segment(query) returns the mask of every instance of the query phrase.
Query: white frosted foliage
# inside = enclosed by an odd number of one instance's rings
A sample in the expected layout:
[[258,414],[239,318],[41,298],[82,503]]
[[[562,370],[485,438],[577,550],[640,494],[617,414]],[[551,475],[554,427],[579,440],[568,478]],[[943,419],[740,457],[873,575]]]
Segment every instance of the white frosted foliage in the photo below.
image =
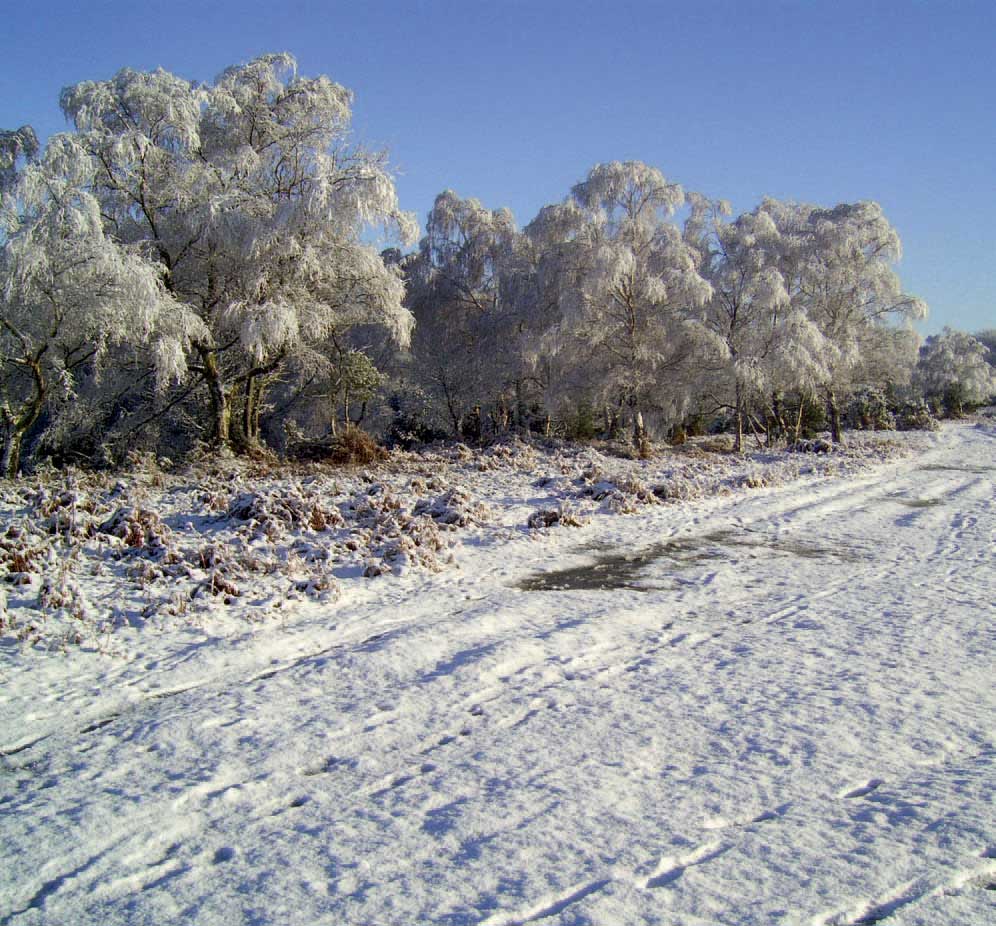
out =
[[573,390],[579,373],[583,376],[583,387],[596,401],[614,404],[621,402],[630,408],[683,406],[688,396],[688,377],[693,360],[708,360],[720,347],[702,324],[702,307],[712,294],[712,285],[698,271],[699,255],[669,219],[686,198],[681,186],[668,181],[660,171],[638,161],[596,165],[563,204],[546,207],[526,230],[540,254],[540,282],[559,316],[546,338],[547,347],[554,357],[584,367],[565,377],[564,385]]
[[[194,346],[202,361],[197,368],[210,386],[216,427],[226,427],[223,403],[232,400],[224,379],[245,376],[254,368],[274,369],[294,356],[320,357],[327,339],[340,336],[356,323],[382,325],[400,345],[406,344],[411,326],[397,272],[384,266],[369,235],[376,228],[405,243],[414,239],[414,218],[400,210],[384,155],[356,146],[350,139],[352,92],[326,77],[302,78],[290,54],[269,54],[226,69],[212,84],[196,85],[161,70],[147,73],[124,69],[109,80],[83,82],[63,92],[63,108],[79,130],[79,143],[86,151],[106,231],[163,264],[171,293],[199,316],[204,327]],[[177,352],[159,351],[177,371]]]
[[921,350],[915,373],[916,384],[927,396],[943,396],[946,390],[956,387],[961,390],[963,400],[972,403],[983,402],[996,393],[996,370],[987,360],[986,346],[970,335],[946,327],[941,334],[929,336]]

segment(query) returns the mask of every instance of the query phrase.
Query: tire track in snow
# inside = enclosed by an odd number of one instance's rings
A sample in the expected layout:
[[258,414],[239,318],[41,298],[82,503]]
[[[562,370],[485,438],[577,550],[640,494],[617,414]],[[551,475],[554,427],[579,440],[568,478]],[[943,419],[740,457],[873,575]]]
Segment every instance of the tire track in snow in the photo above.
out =
[[496,913],[479,922],[478,926],[522,926],[558,915],[571,906],[604,889],[615,882],[626,884],[641,890],[655,890],[665,887],[678,880],[688,868],[707,863],[728,851],[731,846],[718,842],[708,844],[676,858],[670,857],[662,858],[654,870],[647,876],[639,877],[632,873],[616,872],[604,877],[578,883],[561,892],[551,894],[521,911]]
[[647,875],[639,876],[633,872],[615,871],[603,877],[577,883],[566,889],[546,896],[537,902],[521,910],[510,912],[503,911],[494,914],[479,922],[478,926],[521,926],[558,915],[572,905],[581,901],[615,883],[624,884],[642,891],[655,891],[669,886],[681,878],[686,870],[709,862],[721,856],[732,848],[732,844],[715,840],[676,857],[668,856],[662,857],[653,870]]
[[[706,842],[678,856],[663,856],[649,873],[640,876],[633,872],[615,870],[606,876],[576,883],[563,891],[550,894],[524,909],[498,912],[479,922],[477,926],[521,926],[558,915],[572,905],[581,901],[615,883],[625,884],[642,891],[653,891],[670,887],[680,880],[687,870],[706,864],[738,848],[735,841],[721,839]],[[826,916],[817,916],[813,921],[814,926],[872,926],[885,920],[904,907],[928,898],[973,884],[989,890],[991,881],[996,874],[996,847],[989,847],[979,854],[986,860],[983,864],[960,872],[938,883],[927,878],[915,879],[860,905],[859,911],[842,911]],[[749,829],[782,819],[790,811],[790,805],[786,804],[748,819],[721,823],[705,829]],[[860,787],[839,793],[836,798],[843,800],[865,797],[885,782],[873,780]]]
[[[125,708],[87,722],[81,727],[66,727],[55,729],[27,742],[0,748],[0,757],[12,756],[29,750],[41,743],[55,737],[85,736],[105,729],[121,719],[133,720],[146,706],[191,692],[198,692],[215,688],[225,692],[262,681],[266,681],[281,674],[311,665],[324,657],[337,652],[360,651],[372,644],[382,642],[411,626],[414,620],[386,622],[387,627],[372,634],[361,635],[358,639],[344,639],[297,657],[285,664],[254,674],[233,678],[230,674],[208,678],[198,683],[150,692],[128,703]],[[449,616],[461,615],[464,609],[460,609]]]
[[[603,647],[601,664],[573,670],[576,664],[590,661],[590,651],[585,657],[563,660],[559,663],[560,676],[551,681],[547,678],[551,664],[564,649],[563,641],[544,652],[541,658],[525,659],[516,656],[514,643],[511,652],[502,653],[502,662],[488,672],[499,680],[485,698],[473,698],[479,704],[507,701],[528,704],[491,720],[497,728],[513,728],[527,722],[545,709],[556,707],[556,702],[542,697],[545,693],[558,689],[567,682],[587,682],[603,676],[613,676],[651,664],[660,652],[682,645],[693,647],[737,630],[726,620],[713,632],[682,631],[666,638],[658,632],[636,636],[621,646]],[[744,622],[774,623],[808,608],[813,601],[832,596],[851,584],[852,580],[848,577],[828,584],[824,582],[820,591],[798,596],[797,601],[759,619],[749,619]],[[438,667],[422,677],[429,680],[449,676],[486,656],[494,655],[496,648],[504,641],[494,640],[459,652],[449,658],[442,671]],[[596,612],[583,620],[573,620],[524,638],[527,650],[533,650],[538,638],[549,644],[561,636],[566,640],[602,618]],[[419,772],[400,768],[384,778],[374,792],[379,795],[415,779]],[[462,729],[423,746],[408,764],[419,768],[418,758],[456,741],[458,736],[470,736],[470,731]],[[864,580],[874,580],[890,573],[892,566],[885,566]],[[618,657],[628,655],[627,651],[639,654],[627,661]],[[673,626],[673,622],[662,626],[662,631]]]

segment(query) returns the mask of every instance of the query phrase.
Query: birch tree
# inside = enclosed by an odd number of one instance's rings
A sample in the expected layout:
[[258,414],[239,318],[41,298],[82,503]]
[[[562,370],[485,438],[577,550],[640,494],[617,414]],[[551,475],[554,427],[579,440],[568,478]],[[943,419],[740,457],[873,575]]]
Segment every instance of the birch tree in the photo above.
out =
[[767,420],[770,439],[772,426],[783,434],[799,431],[798,419],[794,427],[786,421],[785,396],[796,395],[800,409],[829,374],[824,364],[824,336],[790,292],[796,287],[799,238],[794,238],[791,222],[782,230],[774,220],[783,205],[767,198],[759,207],[727,223],[715,203],[694,203],[691,217],[686,224],[686,233],[692,232],[706,258],[704,274],[713,285],[713,296],[707,305],[706,324],[721,338],[726,349],[716,366],[716,375],[709,379],[716,389],[715,404],[733,411],[736,449],[743,449],[744,424],[755,410]]
[[196,85],[162,70],[143,72],[124,69],[109,81],[87,81],[64,90],[61,102],[92,159],[107,233],[124,242],[139,245],[166,268],[166,285],[174,296],[198,314],[205,333],[193,343],[197,359],[190,367],[202,380],[209,398],[205,433],[218,447],[233,444],[233,408],[242,404],[241,439],[256,442],[266,389],[293,355],[309,354],[312,362],[321,362],[323,346],[358,322],[383,324],[400,343],[410,335],[411,317],[402,304],[403,288],[397,270],[386,266],[365,234],[377,227],[406,241],[414,238],[414,221],[400,210],[384,157],[349,142],[352,93],[325,77],[310,79],[297,76],[295,59],[285,54],[265,56],[225,70],[212,85]]
[[980,340],[965,333],[946,327],[941,334],[929,336],[920,351],[914,377],[914,384],[924,397],[945,404],[950,415],[961,416],[964,406],[982,404],[996,393],[996,371],[987,360],[987,348]]
[[902,257],[899,235],[885,217],[879,204],[872,202],[839,205],[831,209],[767,200],[762,206],[779,229],[782,238],[781,271],[794,306],[804,312],[823,338],[821,388],[826,404],[834,442],[841,442],[840,411],[842,401],[862,378],[862,373],[877,366],[894,366],[894,352],[911,343],[912,333],[894,334],[896,327],[926,316],[927,306],[922,300],[903,291],[893,265]]
[[[454,436],[459,436],[475,413],[474,409],[489,405],[499,431],[508,425],[512,406],[520,405],[522,372],[520,336],[525,325],[522,295],[528,284],[528,269],[521,256],[525,243],[508,209],[489,210],[474,198],[463,199],[449,189],[436,196],[417,255],[408,262],[409,303],[416,319],[414,354],[421,376],[443,409]],[[510,403],[505,393],[509,388],[516,394]]]
[[112,344],[152,344],[160,384],[184,375],[189,344],[206,334],[198,319],[166,292],[161,279],[162,268],[109,237],[104,230],[99,204],[91,193],[93,163],[72,135],[59,135],[50,140],[42,160],[27,165],[6,187],[2,212],[3,247],[0,256],[0,433],[3,445],[0,471],[9,479],[18,472],[24,438],[48,408],[73,396],[78,372],[82,367],[99,368]]
[[732,410],[735,423],[735,451],[742,452],[744,428],[751,401],[769,389],[767,374],[772,368],[764,362],[774,350],[781,330],[780,316],[788,310],[789,296],[773,259],[778,247],[778,230],[764,212],[741,215],[732,223],[722,222],[717,215],[701,248],[708,252],[704,275],[713,286],[713,295],[706,305],[705,322],[726,348],[719,360],[716,379],[719,387],[718,405]]
[[699,274],[701,257],[670,219],[686,198],[683,189],[646,164],[631,161],[596,165],[563,203],[545,207],[525,230],[540,252],[540,271],[546,287],[552,290],[558,316],[545,343],[555,356],[567,357],[592,385],[592,396],[606,407],[606,417],[629,416],[636,442],[644,441],[644,412],[653,407],[676,419],[689,397],[689,376],[696,364],[724,347],[704,324],[703,307],[712,294],[711,284]]

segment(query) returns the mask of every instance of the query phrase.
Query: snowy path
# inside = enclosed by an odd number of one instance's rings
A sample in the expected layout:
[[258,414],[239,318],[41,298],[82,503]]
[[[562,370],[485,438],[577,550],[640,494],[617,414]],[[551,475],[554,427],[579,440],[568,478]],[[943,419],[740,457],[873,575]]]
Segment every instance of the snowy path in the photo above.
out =
[[[856,480],[811,482],[610,519],[536,543],[524,537],[463,552],[460,571],[381,584],[330,615],[317,606],[283,628],[263,629],[237,644],[151,640],[145,659],[116,665],[82,654],[44,663],[29,690],[24,673],[8,675],[0,728],[0,924],[234,923],[507,926],[514,924],[975,924],[996,923],[996,743],[993,676],[996,435],[990,426],[947,428],[932,451]],[[532,575],[600,563],[608,588],[542,589],[579,578],[570,572],[515,587]]]

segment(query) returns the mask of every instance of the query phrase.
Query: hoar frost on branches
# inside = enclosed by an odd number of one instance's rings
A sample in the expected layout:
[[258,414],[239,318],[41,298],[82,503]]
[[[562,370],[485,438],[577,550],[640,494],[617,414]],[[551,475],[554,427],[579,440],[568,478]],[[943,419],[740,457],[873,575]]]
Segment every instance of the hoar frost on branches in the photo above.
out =
[[112,80],[80,83],[63,91],[62,104],[91,159],[107,233],[142,248],[166,267],[166,284],[173,296],[197,314],[204,333],[194,340],[190,369],[200,377],[210,400],[204,431],[218,447],[233,443],[233,407],[242,404],[242,440],[256,443],[266,390],[291,360],[322,369],[329,346],[356,323],[383,325],[400,344],[408,341],[412,319],[402,303],[403,287],[397,268],[386,266],[362,234],[376,225],[408,242],[414,237],[414,221],[398,208],[394,186],[382,155],[348,144],[352,93],[327,78],[298,77],[293,56],[271,54],[225,70],[212,85],[195,85],[162,70],[148,73],[122,69]]
[[821,360],[822,336],[801,307],[793,305],[782,270],[783,236],[767,211],[761,207],[730,222],[722,221],[723,206],[697,198],[686,226],[686,235],[695,241],[704,257],[703,274],[712,284],[713,294],[706,306],[705,323],[725,348],[703,386],[718,407],[732,410],[735,424],[735,451],[743,450],[744,426],[752,406],[761,405],[778,418],[781,394],[786,391],[810,392],[824,375]]
[[16,130],[0,130],[0,195],[12,187],[17,177],[18,168],[22,162],[29,160],[37,154],[39,149],[39,144],[36,134],[31,126],[26,125]]
[[965,333],[946,328],[941,334],[928,337],[920,352],[914,375],[914,383],[926,398],[944,404],[951,415],[961,415],[964,405],[977,405],[986,401],[996,393],[996,369],[987,361],[987,348],[980,340]]
[[785,244],[781,252],[781,268],[793,305],[801,309],[820,334],[823,369],[819,384],[827,403],[834,443],[841,441],[840,400],[865,378],[884,369],[901,373],[911,368],[916,338],[911,328],[897,328],[892,324],[926,317],[927,307],[923,301],[904,292],[893,266],[902,254],[899,237],[876,202],[843,203],[831,209],[767,200],[760,207],[771,216]]
[[463,199],[448,189],[436,197],[418,253],[406,262],[408,301],[417,321],[413,349],[417,370],[445,411],[453,435],[459,437],[479,428],[480,406],[489,407],[500,431],[514,418],[517,424],[523,424],[526,382],[530,378],[524,361],[525,341],[532,328],[530,297],[532,293],[527,241],[517,229],[509,209],[489,210],[476,199]]
[[0,428],[3,442],[2,474],[11,479],[18,471],[23,438],[46,410],[73,396],[77,375],[84,368],[99,369],[111,344],[153,344],[160,385],[185,374],[186,349],[191,340],[207,334],[196,317],[169,295],[162,283],[161,268],[105,233],[99,203],[92,193],[92,162],[72,135],[57,135],[51,139],[42,158],[23,167],[4,192],[2,213],[3,247],[0,257]]
[[637,444],[645,440],[644,415],[650,411],[659,424],[676,424],[688,413],[730,411],[736,428],[736,448],[742,449],[745,424],[762,425],[769,435],[801,433],[804,413],[820,394],[828,405],[834,437],[839,438],[838,404],[857,387],[906,383],[918,340],[907,319],[923,316],[925,305],[902,291],[892,265],[900,254],[898,237],[875,203],[842,204],[830,209],[769,199],[730,222],[727,204],[687,191],[645,163],[598,164],[562,203],[544,207],[521,234],[507,210],[493,210],[446,190],[436,199],[418,254],[403,261],[412,309],[417,316],[416,371],[444,408],[454,433],[472,437],[480,406],[491,406],[496,432],[500,433],[506,392],[514,385],[514,406],[521,406],[526,382],[547,409],[561,409],[592,434],[596,408],[604,408],[606,435],[631,427]]
[[649,165],[633,161],[597,165],[562,204],[545,207],[525,231],[540,252],[540,271],[559,317],[546,338],[549,351],[584,367],[591,400],[605,406],[608,429],[628,414],[638,442],[643,441],[643,413],[652,408],[671,420],[679,419],[687,406],[694,365],[724,352],[724,345],[704,323],[703,308],[713,293],[712,284],[699,273],[700,255],[669,219],[685,201],[685,191]]

